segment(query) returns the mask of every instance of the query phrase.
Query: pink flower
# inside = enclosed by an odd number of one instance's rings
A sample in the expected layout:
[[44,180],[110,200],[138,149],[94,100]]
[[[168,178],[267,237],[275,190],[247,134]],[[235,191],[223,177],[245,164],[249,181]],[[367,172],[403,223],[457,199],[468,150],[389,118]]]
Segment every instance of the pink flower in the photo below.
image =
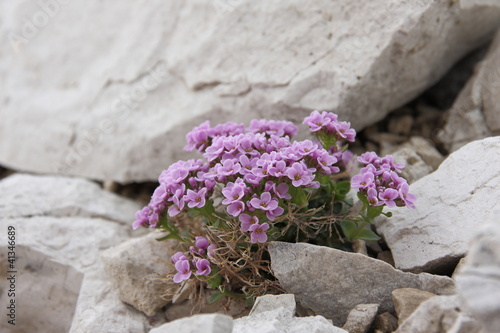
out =
[[206,201],[206,200],[205,196],[207,192],[207,188],[203,188],[197,192],[192,190],[188,190],[187,193],[184,197],[184,198],[188,203],[188,208],[192,208],[196,207],[201,208],[205,205]]
[[206,250],[210,244],[207,238],[200,236],[196,236],[195,239],[195,244],[198,249],[202,250]]
[[252,216],[247,214],[241,214],[239,217],[240,223],[241,221],[241,225],[240,229],[244,232],[249,231],[251,225],[256,224],[258,224],[259,220],[256,216]]
[[298,187],[309,184],[314,178],[310,173],[308,169],[302,164],[297,162],[296,162],[287,170],[286,174],[292,181],[293,186]]
[[254,243],[262,243],[266,242],[268,237],[265,231],[269,229],[269,223],[265,223],[261,225],[257,224],[254,224],[250,226],[249,231],[251,231],[251,242]]
[[244,183],[238,184],[234,184],[230,183],[222,190],[222,194],[223,194],[225,198],[222,202],[225,206],[226,205],[230,204],[236,201],[240,201],[244,195],[245,193],[245,188],[246,188]]
[[379,193],[379,199],[389,207],[392,208],[392,207],[396,207],[396,202],[395,204],[394,200],[397,199],[399,194],[397,190],[391,188],[387,188],[381,193]]
[[179,283],[190,278],[191,274],[192,274],[189,260],[179,260],[175,263],[175,267],[177,271],[178,272],[174,275],[173,280],[175,283]]
[[209,275],[211,271],[210,262],[206,259],[200,259],[198,260],[197,260],[195,265],[196,265],[197,270],[195,274],[198,275],[205,275],[205,276]]
[[184,253],[182,252],[178,252],[174,254],[171,258],[174,263],[175,263],[180,260],[188,260]]
[[270,193],[268,192],[263,192],[260,197],[260,199],[258,198],[254,198],[250,200],[250,205],[257,209],[260,209],[266,211],[271,211],[277,208],[278,204],[278,200],[274,198],[272,198]]
[[310,127],[310,131],[315,132],[319,131],[320,130],[331,122],[331,119],[328,117],[326,117],[326,112],[323,112],[321,115],[318,110],[314,110],[311,114],[311,115],[305,118],[302,124],[306,124]]
[[228,205],[226,209],[228,214],[229,214],[236,217],[237,216],[243,211],[244,211],[245,207],[244,203],[240,201],[236,201]]

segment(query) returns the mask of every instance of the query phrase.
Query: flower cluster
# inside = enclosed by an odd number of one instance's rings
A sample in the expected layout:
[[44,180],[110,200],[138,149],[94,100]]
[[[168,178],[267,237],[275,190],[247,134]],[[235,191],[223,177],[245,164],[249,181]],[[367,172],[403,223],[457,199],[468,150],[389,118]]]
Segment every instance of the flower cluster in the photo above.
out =
[[406,206],[410,208],[415,208],[414,203],[417,197],[409,192],[409,186],[406,180],[398,175],[405,164],[395,163],[391,155],[386,156],[382,158],[378,156],[375,152],[367,152],[358,157],[358,161],[366,166],[360,170],[360,173],[352,178],[352,188],[357,188],[360,192],[366,196],[368,203],[372,206],[378,206],[385,205],[390,208],[398,206]]
[[262,243],[268,241],[266,232],[270,227],[269,223],[284,213],[285,201],[291,199],[290,188],[317,188],[321,185],[315,179],[318,174],[327,175],[340,171],[336,165],[338,158],[332,155],[317,142],[309,140],[291,142],[291,137],[297,133],[298,128],[292,122],[282,121],[253,120],[247,130],[241,125],[230,122],[211,128],[207,121],[186,135],[188,143],[185,149],[190,150],[196,149],[202,153],[206,161],[198,160],[180,161],[172,165],[162,173],[158,180],[160,184],[153,194],[150,204],[137,213],[134,228],[141,226],[155,227],[165,210],[171,218],[183,210],[191,208],[203,209],[211,197],[217,184],[221,187],[222,202],[228,215],[239,219],[241,232],[250,232],[250,241]]
[[[203,158],[176,162],[160,174],[158,186],[154,192],[148,205],[138,212],[133,227],[162,228],[169,233],[161,239],[178,239],[183,249],[171,257],[176,270],[173,280],[178,283],[195,277],[214,289],[224,285],[224,292],[235,290],[250,294],[262,294],[269,284],[264,280],[272,274],[264,245],[268,240],[293,241],[308,241],[313,238],[316,243],[331,246],[355,239],[376,240],[381,239],[368,227],[378,215],[390,215],[382,211],[384,207],[407,206],[414,209],[415,196],[409,193],[407,181],[399,175],[403,166],[395,163],[390,155],[380,159],[375,153],[365,153],[357,159],[365,165],[360,174],[347,181],[346,176],[354,158],[347,148],[346,141],[353,142],[356,134],[348,122],[339,121],[337,114],[315,111],[302,122],[308,125],[316,140],[292,141],[299,128],[289,121],[253,120],[248,127],[233,122],[212,126],[206,121],[186,135],[187,144],[185,150],[199,152]],[[348,195],[351,187],[359,189],[358,196],[364,208],[352,214],[353,201]],[[203,216],[192,223],[186,223],[179,213],[189,213],[190,217]],[[332,224],[338,224],[340,228],[332,228]]]
[[328,113],[324,111],[321,113],[315,109],[310,116],[305,118],[303,124],[309,125],[310,131],[315,132],[319,135],[327,136],[333,138],[337,141],[345,140],[350,142],[354,142],[356,134],[355,130],[351,128],[349,122],[342,122],[338,121],[338,116],[333,113]]
[[[200,276],[208,276],[211,272],[211,260],[213,257],[213,252],[216,247],[214,244],[210,244],[207,238],[199,236],[195,238],[195,246],[190,246],[189,253],[177,252],[171,258],[177,271],[173,278],[174,283],[179,283],[190,278],[195,268],[195,275]],[[188,257],[192,257],[194,259],[189,259]]]

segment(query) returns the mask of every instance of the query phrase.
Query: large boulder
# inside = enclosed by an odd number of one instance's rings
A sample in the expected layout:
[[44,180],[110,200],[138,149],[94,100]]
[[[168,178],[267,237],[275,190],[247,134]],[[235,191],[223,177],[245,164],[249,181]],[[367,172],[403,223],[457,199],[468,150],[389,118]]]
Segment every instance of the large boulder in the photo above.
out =
[[56,0],[37,2],[25,0],[0,3],[0,29],[6,36],[0,43],[0,75],[2,84],[0,98],[0,163],[15,169],[85,176],[96,179],[126,182],[153,180],[172,161],[190,156],[181,152],[185,133],[204,119],[220,122],[230,120],[244,121],[264,117],[299,121],[314,109],[334,110],[359,129],[382,118],[391,110],[411,100],[435,82],[464,54],[486,42],[500,25],[500,2],[479,0],[457,1],[434,0],[318,1],[295,0],[289,1],[154,1],[146,5],[141,1],[109,1],[89,0],[84,3]]
[[470,143],[452,154],[441,164],[437,171],[417,181],[410,186],[410,192],[417,195],[416,209],[409,209],[405,207],[389,209],[394,215],[390,218],[381,218],[376,222],[377,230],[383,237],[392,251],[396,267],[403,270],[451,273],[461,257],[466,254],[471,240],[477,231],[489,218],[492,207],[496,206],[500,197],[500,175],[497,167],[500,163],[500,137],[494,137]]
[[289,293],[294,294],[298,302],[305,310],[332,320],[334,325],[343,325],[348,317],[349,312],[359,304],[378,304],[380,313],[387,311],[394,312],[394,306],[391,296],[393,290],[401,288],[415,288],[439,294],[452,294],[455,290],[453,281],[447,277],[428,274],[415,274],[403,272],[382,261],[361,254],[345,252],[331,248],[303,243],[294,243],[272,242],[269,247],[272,270],[282,286]]

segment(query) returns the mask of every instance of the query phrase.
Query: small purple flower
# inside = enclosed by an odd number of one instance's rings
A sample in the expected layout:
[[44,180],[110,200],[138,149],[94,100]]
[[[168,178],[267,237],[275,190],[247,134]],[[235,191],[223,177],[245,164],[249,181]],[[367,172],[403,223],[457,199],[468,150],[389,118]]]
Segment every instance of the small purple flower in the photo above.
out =
[[393,201],[398,198],[399,194],[397,190],[390,188],[386,188],[383,192],[379,193],[379,199],[390,208],[396,207],[396,203]]
[[197,270],[195,274],[198,275],[204,275],[206,276],[210,274],[211,272],[210,262],[206,259],[198,259],[195,264],[197,269]]
[[191,151],[197,149],[201,152],[208,144],[208,131],[210,128],[210,121],[206,121],[200,125],[196,127],[190,132],[186,136],[186,141],[189,143],[183,149],[187,151]]
[[149,215],[150,215],[152,211],[150,207],[149,206],[145,206],[145,207],[135,213],[136,220],[134,222],[132,226],[134,230],[138,228],[140,226],[146,226],[147,223],[148,225],[149,219]]
[[309,173],[307,169],[303,164],[296,162],[287,170],[286,174],[292,181],[293,186],[298,187],[302,185],[306,185],[312,181],[314,177]]
[[273,210],[269,211],[266,211],[266,216],[270,221],[274,221],[277,216],[281,216],[284,212],[284,209],[281,207],[279,206]]
[[251,225],[249,229],[250,232],[251,230],[251,242],[254,243],[262,243],[266,242],[268,237],[265,231],[269,229],[269,224],[267,223],[263,223],[262,225],[256,224]]
[[325,116],[327,112],[323,112],[321,115],[318,110],[314,110],[311,114],[311,115],[305,118],[302,124],[306,124],[310,127],[310,131],[315,132],[319,131],[331,122],[330,118]]
[[190,278],[191,274],[192,274],[189,260],[179,260],[175,263],[175,267],[177,271],[178,272],[174,275],[173,280],[175,283],[179,283]]
[[215,255],[215,251],[217,248],[218,247],[214,244],[212,244],[208,246],[207,250],[207,254],[209,258],[213,260]]
[[244,232],[249,231],[250,226],[254,224],[258,224],[259,223],[259,219],[255,216],[253,216],[246,214],[241,214],[239,217],[240,223],[241,221],[241,225],[240,229]]
[[354,129],[350,128],[350,123],[348,122],[336,122],[335,124],[334,122],[334,127],[339,138],[344,139],[350,142],[354,142],[355,140],[356,133]]
[[205,196],[207,192],[207,188],[203,188],[197,192],[192,190],[188,190],[186,196],[183,198],[187,201],[189,209],[190,208],[195,208],[193,207],[201,208],[205,205],[206,201],[206,200]]
[[243,212],[245,208],[245,204],[242,202],[240,201],[236,201],[228,205],[226,209],[228,214],[232,216],[237,216],[242,212]]
[[403,183],[400,187],[398,193],[399,191],[399,196],[402,200],[406,206],[412,209],[416,209],[414,203],[417,199],[416,195],[409,193],[409,186],[407,183]]
[[368,203],[372,206],[377,206],[379,205],[379,201],[377,197],[378,192],[377,191],[376,189],[372,187],[373,188],[369,188],[367,192],[367,197]]
[[206,250],[210,244],[207,238],[202,236],[196,236],[195,239],[195,246],[200,250]]
[[235,174],[239,172],[241,168],[241,165],[237,162],[236,162],[232,159],[229,159],[222,161],[222,163],[215,166],[214,169],[220,180],[220,176],[230,176]]
[[272,198],[270,193],[268,192],[263,192],[260,197],[260,199],[258,198],[254,198],[250,200],[250,205],[257,209],[260,209],[266,211],[271,211],[277,208],[278,204],[278,200],[274,198]]
[[178,252],[174,254],[171,258],[174,263],[175,263],[180,260],[188,260],[184,253],[182,252]]
[[378,158],[377,154],[374,152],[367,152],[358,157],[358,161],[366,165],[370,164]]
[[172,197],[173,205],[169,206],[168,211],[168,215],[172,217],[176,216],[177,215],[184,209],[184,205],[185,203],[183,199],[179,199],[177,196],[173,196],[175,197]]
[[274,166],[270,167],[268,171],[268,173],[272,176],[277,177],[281,177],[286,175],[286,172],[288,168],[286,162],[282,160],[275,162]]
[[354,188],[359,188],[364,189],[369,188],[373,185],[374,185],[375,178],[374,174],[370,172],[367,172],[362,174],[356,175],[352,178],[352,182],[351,187]]
[[280,198],[284,199],[288,199],[287,200],[292,198],[290,194],[288,192],[289,188],[288,184],[284,183],[282,183],[275,187],[274,191],[276,195]]
[[222,194],[223,194],[225,198],[222,202],[224,205],[228,205],[234,202],[239,201],[242,199],[245,193],[245,189],[246,187],[244,183],[243,182],[239,184],[236,184],[230,183],[222,190]]

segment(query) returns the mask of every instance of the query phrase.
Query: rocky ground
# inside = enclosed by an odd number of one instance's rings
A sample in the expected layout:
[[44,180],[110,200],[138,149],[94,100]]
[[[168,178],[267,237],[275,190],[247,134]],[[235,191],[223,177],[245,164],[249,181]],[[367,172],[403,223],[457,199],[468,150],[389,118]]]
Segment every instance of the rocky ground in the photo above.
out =
[[[0,3],[0,30],[9,37],[0,41],[0,222],[0,276],[1,332],[301,332],[500,332],[500,225],[498,220],[500,191],[500,49],[500,3],[493,1],[395,1],[347,2],[340,6],[330,1],[233,1],[155,2],[149,4],[87,1],[85,8],[74,2],[52,1],[49,7],[27,1]],[[130,230],[135,211],[148,201],[160,172],[175,160],[189,156],[182,152],[185,133],[205,119],[216,122],[264,118],[298,121],[314,109],[334,111],[358,129],[358,141],[350,147],[355,154],[370,150],[392,155],[407,166],[404,174],[418,198],[416,210],[392,209],[394,217],[377,220],[376,230],[384,239],[379,242],[355,242],[352,253],[306,244],[271,243],[270,249],[272,268],[287,294],[260,297],[250,310],[245,302],[232,299],[214,304],[189,298],[192,286],[187,283],[182,289],[165,277],[173,269],[167,264],[177,245],[176,241],[156,242],[156,232]],[[9,280],[7,228],[15,228],[15,282]],[[16,301],[15,327],[7,322],[11,299]],[[36,23],[41,11],[48,17],[46,25]],[[30,35],[26,24],[34,25]],[[14,284],[15,298],[9,294]]]

